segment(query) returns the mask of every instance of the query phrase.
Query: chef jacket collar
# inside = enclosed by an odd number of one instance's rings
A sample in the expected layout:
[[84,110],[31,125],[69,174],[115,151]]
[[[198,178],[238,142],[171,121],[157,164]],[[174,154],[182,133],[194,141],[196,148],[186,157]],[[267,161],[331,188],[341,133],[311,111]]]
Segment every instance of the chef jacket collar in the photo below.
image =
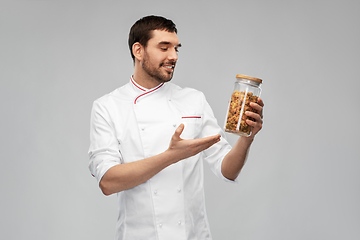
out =
[[131,84],[136,93],[142,94],[143,93],[149,90],[149,89],[146,88],[141,86],[134,80],[132,76],[131,75],[130,80]]
[[133,89],[137,94],[137,96],[134,101],[134,104],[136,104],[137,100],[142,97],[155,92],[159,89],[165,84],[163,83],[161,83],[157,86],[151,89],[148,89],[139,85],[133,78],[131,75],[130,80]]

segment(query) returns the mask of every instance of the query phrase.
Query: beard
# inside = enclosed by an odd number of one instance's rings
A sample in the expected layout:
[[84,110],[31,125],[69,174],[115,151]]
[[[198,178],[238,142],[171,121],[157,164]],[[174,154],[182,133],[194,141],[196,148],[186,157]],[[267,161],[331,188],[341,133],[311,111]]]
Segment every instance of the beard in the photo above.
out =
[[150,62],[147,54],[144,55],[144,56],[142,65],[141,65],[144,71],[152,78],[160,83],[162,83],[167,82],[171,80],[173,76],[173,72],[164,71],[163,69],[163,65],[166,64],[170,64],[175,66],[175,62],[164,62],[160,64],[157,67],[152,65]]

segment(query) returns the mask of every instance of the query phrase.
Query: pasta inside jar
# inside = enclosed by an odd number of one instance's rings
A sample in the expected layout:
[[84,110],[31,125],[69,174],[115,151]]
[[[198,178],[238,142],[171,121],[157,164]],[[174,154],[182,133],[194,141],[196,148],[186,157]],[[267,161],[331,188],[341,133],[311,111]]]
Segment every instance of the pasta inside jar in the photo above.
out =
[[258,96],[254,95],[252,92],[238,91],[234,91],[231,97],[230,106],[229,104],[229,109],[226,121],[225,131],[235,133],[239,133],[240,135],[244,135],[249,136],[251,133],[251,127],[246,123],[246,119],[253,120],[254,122],[254,119],[245,115],[245,112],[248,111],[256,112],[256,110],[249,106],[251,101],[257,103]]

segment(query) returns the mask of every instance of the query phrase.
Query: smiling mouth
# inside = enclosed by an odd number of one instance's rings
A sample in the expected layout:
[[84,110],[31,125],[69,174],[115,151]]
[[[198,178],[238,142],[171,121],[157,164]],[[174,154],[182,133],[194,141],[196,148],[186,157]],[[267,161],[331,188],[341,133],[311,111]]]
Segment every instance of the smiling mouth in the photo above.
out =
[[174,71],[175,65],[163,65],[164,68],[169,71],[172,72]]

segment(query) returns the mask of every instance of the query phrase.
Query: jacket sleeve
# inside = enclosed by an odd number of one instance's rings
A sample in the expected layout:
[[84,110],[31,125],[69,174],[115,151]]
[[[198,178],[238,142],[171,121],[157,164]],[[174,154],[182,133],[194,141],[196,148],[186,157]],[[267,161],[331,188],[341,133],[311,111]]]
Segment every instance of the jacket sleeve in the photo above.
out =
[[89,169],[92,175],[96,178],[99,183],[106,172],[110,168],[121,163],[121,154],[120,154],[118,141],[115,134],[114,126],[112,122],[107,108],[103,106],[99,101],[95,101],[93,105],[91,113],[90,130],[90,145],[88,155],[89,153]]
[[222,162],[225,156],[231,149],[231,145],[227,142],[226,138],[225,133],[219,125],[216,119],[210,106],[206,100],[204,95],[202,93],[202,107],[204,112],[203,115],[203,127],[201,137],[204,137],[219,134],[221,135],[221,140],[217,143],[204,151],[205,160],[208,162],[213,173],[218,177],[228,182],[237,182],[236,180],[234,181],[230,180],[223,176],[221,169]]

